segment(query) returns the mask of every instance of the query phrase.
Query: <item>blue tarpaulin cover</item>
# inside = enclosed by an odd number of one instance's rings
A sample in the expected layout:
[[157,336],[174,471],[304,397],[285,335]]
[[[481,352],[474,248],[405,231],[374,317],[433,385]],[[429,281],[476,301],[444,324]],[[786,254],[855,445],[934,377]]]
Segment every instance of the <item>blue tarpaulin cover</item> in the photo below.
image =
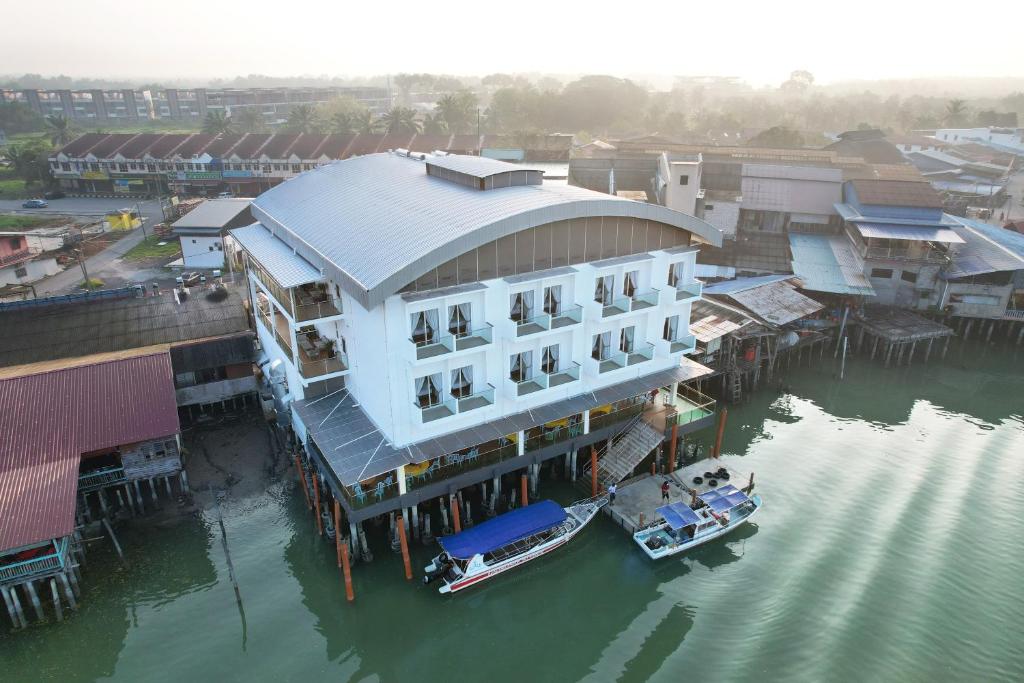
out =
[[704,493],[699,496],[715,513],[721,513],[729,510],[749,500],[747,495],[735,488],[733,485],[729,484]]
[[684,503],[680,502],[675,502],[668,505],[657,508],[655,512],[663,518],[673,530],[677,530],[689,525],[695,525],[700,523],[701,519],[691,508]]
[[440,537],[439,541],[444,550],[452,557],[458,559],[470,559],[475,555],[489,552],[515,541],[549,529],[563,522],[568,515],[560,505],[550,500],[543,500],[501,515],[454,535]]

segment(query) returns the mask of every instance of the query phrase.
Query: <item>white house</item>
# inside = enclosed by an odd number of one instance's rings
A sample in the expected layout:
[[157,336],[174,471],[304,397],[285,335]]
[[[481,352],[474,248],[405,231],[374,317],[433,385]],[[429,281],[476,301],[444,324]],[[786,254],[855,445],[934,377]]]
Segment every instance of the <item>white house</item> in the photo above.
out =
[[[394,152],[356,157],[314,169],[266,192],[252,202],[254,224],[231,231],[244,253],[260,343],[270,360],[271,380],[285,388],[296,434],[344,504],[350,521],[384,511],[417,502],[455,479],[422,480],[419,473],[450,465],[444,455],[459,452],[479,463],[479,471],[457,474],[479,482],[607,438],[630,401],[703,374],[706,369],[682,357],[696,346],[689,329],[691,303],[701,297],[701,283],[694,278],[697,239],[720,246],[722,234],[704,221],[659,205],[628,200],[572,186],[544,184],[541,171],[486,158]],[[566,442],[559,447],[544,426],[564,422]],[[364,499],[374,489],[377,501]]]
[[252,216],[249,210],[251,199],[237,198],[225,198],[223,199],[211,199],[203,202],[183,216],[172,225],[173,231],[180,241],[182,254],[183,268],[219,269],[225,267],[224,239],[229,229],[246,225],[252,222]]

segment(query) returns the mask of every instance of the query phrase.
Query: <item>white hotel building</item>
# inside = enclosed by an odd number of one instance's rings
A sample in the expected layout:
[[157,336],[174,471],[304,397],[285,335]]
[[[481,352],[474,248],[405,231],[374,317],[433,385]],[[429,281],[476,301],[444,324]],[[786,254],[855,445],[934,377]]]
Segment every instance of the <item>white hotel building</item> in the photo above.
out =
[[270,374],[290,402],[293,427],[319,480],[340,502],[350,523],[406,507],[415,521],[419,504],[479,482],[500,484],[500,476],[520,469],[535,475],[541,461],[564,454],[568,461],[581,449],[619,434],[655,391],[701,376],[707,369],[683,357],[696,345],[689,329],[691,303],[701,296],[701,285],[694,277],[697,242],[721,245],[721,234],[706,222],[661,206],[623,199],[572,186],[544,185],[541,171],[480,157],[425,155],[396,152],[355,157],[306,172],[254,199],[251,208],[256,224],[231,231],[245,255],[258,336],[275,369]]

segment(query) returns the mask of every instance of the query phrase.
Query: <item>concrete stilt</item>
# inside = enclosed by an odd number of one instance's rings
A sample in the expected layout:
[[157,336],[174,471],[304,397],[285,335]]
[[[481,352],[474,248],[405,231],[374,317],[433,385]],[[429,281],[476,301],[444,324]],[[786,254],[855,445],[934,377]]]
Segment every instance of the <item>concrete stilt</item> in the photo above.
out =
[[365,530],[362,523],[358,523],[358,538],[361,548],[363,561],[368,563],[373,560],[373,556],[369,548]]
[[57,586],[57,582],[55,578],[51,577],[49,583],[51,591],[51,595],[55,612],[58,622],[63,622],[63,613],[61,601]]
[[97,493],[100,503],[102,512],[104,517],[108,516],[109,512],[108,509],[108,505],[104,491],[101,488]]
[[933,346],[934,338],[929,340],[925,350],[924,363],[927,363]]
[[947,336],[945,339],[945,341],[942,352],[941,357],[943,360],[946,356],[946,353],[948,349],[951,337]]
[[183,492],[185,494],[189,493],[188,479],[187,474],[184,470],[180,470],[180,480]]
[[413,538],[418,541],[421,537],[419,523],[419,514],[418,505],[414,505],[410,507],[411,515],[411,522]]
[[888,368],[890,366],[890,362],[893,350],[893,343],[887,343],[885,350],[885,358],[884,367]]
[[173,494],[171,485],[169,477],[162,477],[165,485],[167,495],[169,500],[173,499]]
[[33,581],[28,581],[23,584],[31,602],[36,615],[39,621],[44,621],[45,618],[37,592]]
[[3,590],[9,590],[9,594],[20,628],[26,628],[28,624],[27,619],[26,619],[16,587],[12,586],[8,589],[6,588]]
[[140,481],[136,480],[132,483],[136,494],[136,499],[140,513],[141,514],[145,512],[144,501],[141,491]]
[[74,595],[79,598],[81,594],[80,590],[78,572],[78,568],[72,565],[71,570],[68,574],[68,577],[72,587]]
[[566,479],[571,481],[575,479],[574,466],[573,468],[575,450],[567,452],[564,457],[564,474]]
[[964,339],[968,339],[970,336],[971,329],[973,325],[973,319],[969,319],[966,325],[964,333]]
[[127,481],[124,486],[124,491],[128,504],[133,516],[139,512],[137,508],[131,489]]
[[117,501],[118,507],[120,509],[124,509],[129,507],[126,503],[120,487],[116,487],[114,490]]
[[336,544],[337,560],[340,569],[342,565],[342,545],[343,545],[340,527],[340,502],[335,498],[334,505],[334,520]]
[[350,533],[349,540],[351,547],[351,554],[353,558],[357,557],[359,552],[358,543],[359,543],[358,536],[358,528],[356,522],[350,522]]
[[501,484],[501,480],[500,476],[495,476],[492,481],[493,489],[494,493],[500,495]]
[[77,604],[74,593],[72,589],[67,576],[65,572],[57,576],[60,580],[67,600],[69,605],[73,610],[77,609]]
[[879,337],[873,337],[873,340],[870,357],[870,361],[874,359],[879,343]]
[[911,343],[907,359],[907,366],[910,367],[913,357],[916,345],[916,340]]
[[151,477],[148,481],[151,491],[151,497],[155,507],[158,503],[157,490],[154,481]]
[[447,504],[444,498],[439,498],[439,505],[442,521],[442,533],[448,533],[451,529],[448,511]]
[[986,338],[986,342],[990,342],[995,326],[995,321],[991,321],[989,325],[987,334]]
[[9,617],[14,628],[21,628],[22,626],[15,611],[14,605],[10,595],[8,587],[0,587],[0,593],[6,606]]

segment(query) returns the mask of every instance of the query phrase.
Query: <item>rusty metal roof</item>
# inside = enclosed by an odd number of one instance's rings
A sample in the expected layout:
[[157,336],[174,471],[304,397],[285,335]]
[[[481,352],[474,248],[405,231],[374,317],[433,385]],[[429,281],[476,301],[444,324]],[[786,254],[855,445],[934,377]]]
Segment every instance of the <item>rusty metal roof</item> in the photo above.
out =
[[170,356],[165,352],[0,379],[0,435],[0,550],[11,549],[65,536],[73,531],[79,459],[82,453],[177,434],[179,428]]

